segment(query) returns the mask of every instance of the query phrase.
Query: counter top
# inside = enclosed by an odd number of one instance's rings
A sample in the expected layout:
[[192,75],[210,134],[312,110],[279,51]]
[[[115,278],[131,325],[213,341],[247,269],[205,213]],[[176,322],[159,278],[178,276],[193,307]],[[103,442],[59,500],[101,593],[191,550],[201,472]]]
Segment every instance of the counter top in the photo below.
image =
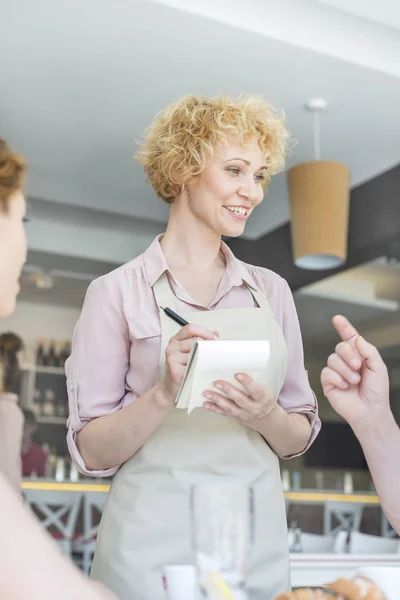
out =
[[[376,494],[365,492],[355,492],[351,494],[347,494],[336,491],[309,490],[289,491],[284,493],[285,500],[310,504],[322,504],[328,501],[342,501],[360,503],[372,505],[379,505],[379,500]],[[65,481],[63,482],[57,482],[53,480],[38,479],[36,480],[26,479],[22,481],[22,490],[30,490],[83,492],[92,492],[107,493],[110,488],[110,482],[106,480],[102,482],[98,480],[83,479],[76,482]]]

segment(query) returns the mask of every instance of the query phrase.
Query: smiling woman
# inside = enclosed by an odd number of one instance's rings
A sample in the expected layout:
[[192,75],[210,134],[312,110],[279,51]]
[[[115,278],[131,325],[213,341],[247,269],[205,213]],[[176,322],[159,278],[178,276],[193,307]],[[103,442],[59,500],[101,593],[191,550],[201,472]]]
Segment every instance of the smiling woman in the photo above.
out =
[[271,176],[284,168],[287,145],[289,137],[284,125],[283,114],[279,114],[273,107],[261,98],[253,96],[246,96],[236,101],[227,96],[222,96],[215,98],[200,98],[189,94],[172,104],[156,118],[146,132],[144,140],[136,156],[139,161],[144,166],[150,182],[160,198],[171,204],[179,194],[182,186],[196,181],[214,155],[216,148],[225,145],[232,140],[242,149],[256,140],[263,163],[256,168],[265,171],[262,181],[269,180]]
[[[263,100],[252,96],[239,99],[186,96],[165,109],[148,129],[137,155],[157,195],[171,206],[167,228],[142,255],[91,284],[74,334],[72,354],[66,365],[70,407],[68,445],[74,461],[82,473],[93,476],[115,475],[99,533],[92,573],[124,600],[163,600],[162,566],[190,563],[189,488],[203,479],[224,478],[255,488],[256,539],[248,579],[248,587],[269,598],[289,588],[289,558],[287,544],[285,508],[277,455],[289,458],[307,450],[320,429],[317,406],[304,369],[302,343],[294,303],[286,282],[269,270],[241,263],[222,241],[222,236],[240,236],[249,216],[263,200],[265,187],[272,175],[283,168],[288,139],[282,116]],[[267,387],[259,385],[245,373],[237,374],[238,386],[219,380],[204,395],[204,405],[189,415],[174,406],[193,344],[197,338],[209,340],[268,339],[272,351],[266,373]],[[180,328],[159,307],[175,308],[190,324]]]

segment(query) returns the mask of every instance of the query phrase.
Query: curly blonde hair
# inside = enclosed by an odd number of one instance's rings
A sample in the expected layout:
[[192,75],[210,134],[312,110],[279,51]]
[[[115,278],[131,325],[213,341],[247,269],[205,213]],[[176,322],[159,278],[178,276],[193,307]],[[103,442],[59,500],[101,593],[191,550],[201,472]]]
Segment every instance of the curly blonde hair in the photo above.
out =
[[24,177],[27,166],[25,162],[21,156],[11,151],[4,139],[0,138],[0,212],[7,212],[11,198],[15,192],[22,189]]
[[267,167],[266,177],[268,182],[271,176],[284,168],[289,135],[284,125],[284,116],[259,96],[242,96],[236,101],[225,95],[212,98],[189,95],[181,98],[169,106],[156,117],[145,133],[144,138],[135,157],[144,167],[149,181],[159,197],[169,204],[179,195],[182,185],[195,181],[202,172],[212,156],[215,147],[233,137],[244,146],[256,138],[264,155]]

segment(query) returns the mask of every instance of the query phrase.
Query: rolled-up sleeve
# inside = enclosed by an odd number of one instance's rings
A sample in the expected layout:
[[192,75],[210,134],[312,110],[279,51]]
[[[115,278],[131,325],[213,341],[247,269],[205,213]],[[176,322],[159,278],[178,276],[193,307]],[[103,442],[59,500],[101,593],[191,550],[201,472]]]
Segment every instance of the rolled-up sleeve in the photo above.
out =
[[129,329],[123,313],[121,295],[118,285],[103,277],[91,283],[88,289],[81,314],[74,331],[71,355],[66,363],[67,388],[69,404],[69,412],[67,442],[70,454],[79,471],[83,474],[94,477],[112,476],[118,469],[119,465],[107,470],[88,470],[76,444],[76,437],[80,430],[91,420],[117,411],[123,406],[126,394],[125,380],[129,364]]
[[300,326],[295,305],[291,291],[286,281],[282,280],[283,286],[281,299],[282,303],[282,328],[287,346],[288,354],[286,378],[278,399],[280,406],[288,413],[302,413],[308,418],[310,425],[310,438],[301,452],[282,458],[293,458],[302,454],[308,449],[320,431],[321,423],[318,414],[318,405],[316,397],[310,386],[307,373],[304,364],[304,354]]

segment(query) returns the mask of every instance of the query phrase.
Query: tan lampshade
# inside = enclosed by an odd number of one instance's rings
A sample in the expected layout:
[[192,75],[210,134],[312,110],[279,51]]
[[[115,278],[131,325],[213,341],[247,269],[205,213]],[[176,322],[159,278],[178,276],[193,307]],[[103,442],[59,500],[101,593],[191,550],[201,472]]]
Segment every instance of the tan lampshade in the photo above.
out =
[[348,168],[340,163],[328,161],[313,161],[295,165],[288,172],[288,189],[290,198],[292,247],[295,265],[301,268],[316,270],[331,269],[339,266],[346,261],[347,250],[348,225],[350,190],[350,174]]

